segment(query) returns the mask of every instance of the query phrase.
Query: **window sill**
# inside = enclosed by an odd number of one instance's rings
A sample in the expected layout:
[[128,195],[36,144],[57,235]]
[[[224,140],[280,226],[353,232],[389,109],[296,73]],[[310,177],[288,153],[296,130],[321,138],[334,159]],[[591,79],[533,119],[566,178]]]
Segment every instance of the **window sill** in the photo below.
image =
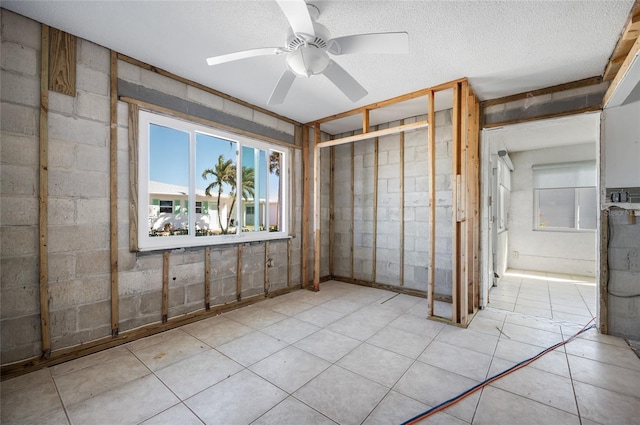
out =
[[[168,243],[161,246],[148,246],[142,247],[136,252],[148,252],[207,247],[225,246],[236,245],[255,242],[262,242],[294,239],[294,236],[273,232],[274,233],[254,235],[249,232],[245,232],[238,235],[218,236],[205,238],[201,241],[196,239],[195,244],[191,239],[188,244],[184,239],[179,236],[171,236],[171,238],[176,238],[175,243]],[[169,238],[168,236],[158,238]]]

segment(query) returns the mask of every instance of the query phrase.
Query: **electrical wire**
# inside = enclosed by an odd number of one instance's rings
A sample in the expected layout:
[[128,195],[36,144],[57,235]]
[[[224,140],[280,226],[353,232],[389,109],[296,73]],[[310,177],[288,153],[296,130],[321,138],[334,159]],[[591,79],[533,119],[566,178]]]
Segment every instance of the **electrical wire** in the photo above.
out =
[[531,358],[524,360],[508,369],[481,382],[462,393],[427,410],[402,423],[401,425],[413,425],[432,415],[441,411],[453,405],[479,390],[499,379],[528,365],[549,352],[554,350],[566,344],[574,339],[581,334],[592,328],[595,328],[595,324],[590,326],[588,325],[596,319],[592,318],[581,330],[566,340],[560,342],[544,350]]

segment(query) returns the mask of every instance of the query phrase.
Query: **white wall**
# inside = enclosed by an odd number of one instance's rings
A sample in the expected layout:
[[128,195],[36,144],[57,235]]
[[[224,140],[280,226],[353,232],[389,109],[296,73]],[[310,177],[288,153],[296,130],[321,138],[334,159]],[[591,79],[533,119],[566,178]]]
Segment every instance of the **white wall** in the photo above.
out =
[[603,111],[603,120],[605,143],[605,163],[604,184],[608,188],[640,187],[640,100],[632,103]]
[[509,246],[507,254],[508,267],[515,269],[543,271],[589,276],[595,276],[596,244],[596,232],[587,232],[533,231],[534,210],[533,181],[532,165],[547,164],[591,160],[596,158],[596,143],[586,143],[584,144],[509,153],[515,168],[512,174],[512,186],[509,218]]

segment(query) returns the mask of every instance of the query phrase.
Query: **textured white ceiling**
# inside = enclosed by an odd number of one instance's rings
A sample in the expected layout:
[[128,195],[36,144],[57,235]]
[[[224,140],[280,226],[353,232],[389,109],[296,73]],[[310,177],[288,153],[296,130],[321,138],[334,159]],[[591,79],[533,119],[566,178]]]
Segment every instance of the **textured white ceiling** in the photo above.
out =
[[3,1],[1,6],[241,99],[301,122],[306,122],[459,78],[468,77],[481,100],[494,98],[601,75],[628,16],[634,0],[539,1],[310,1],[322,11],[318,22],[326,26],[334,37],[359,33],[395,31],[409,32],[410,55],[347,55],[333,58],[369,91],[369,95],[354,105],[323,76],[296,79],[283,105],[270,107],[265,104],[285,65],[284,56],[261,57],[210,67],[205,63],[205,58],[244,49],[283,45],[288,23],[275,1]]

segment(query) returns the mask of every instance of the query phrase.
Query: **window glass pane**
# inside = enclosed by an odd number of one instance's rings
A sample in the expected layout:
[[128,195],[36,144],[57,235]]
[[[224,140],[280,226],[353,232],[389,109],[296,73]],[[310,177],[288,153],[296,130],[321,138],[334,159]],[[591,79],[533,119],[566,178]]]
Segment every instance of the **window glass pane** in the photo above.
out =
[[597,192],[596,188],[578,188],[579,210],[579,229],[596,229],[597,213],[598,204],[597,197]]
[[264,230],[264,206],[261,198],[266,195],[266,159],[265,152],[252,147],[244,146],[242,149],[242,210],[241,218],[242,222],[242,231],[248,232]]
[[188,204],[189,182],[189,133],[166,127],[150,124],[149,131],[149,208],[149,236],[166,236],[187,235],[189,231],[188,211],[183,207]]
[[257,187],[256,192],[258,196],[255,197],[259,200],[259,231],[268,231],[267,220],[268,213],[267,192],[268,191],[267,180],[268,175],[267,154],[265,150],[259,150],[259,166],[256,172],[256,183]]
[[282,195],[281,179],[282,157],[282,152],[270,151],[269,178],[269,231],[279,231],[282,227],[281,201]]
[[552,228],[575,228],[575,189],[540,189],[538,192],[538,227],[541,228],[547,227]]
[[202,207],[200,212],[196,209],[196,236],[210,236],[236,233],[235,206],[236,202],[235,191],[236,182],[237,146],[236,142],[201,133],[196,133],[196,202],[201,202]]

